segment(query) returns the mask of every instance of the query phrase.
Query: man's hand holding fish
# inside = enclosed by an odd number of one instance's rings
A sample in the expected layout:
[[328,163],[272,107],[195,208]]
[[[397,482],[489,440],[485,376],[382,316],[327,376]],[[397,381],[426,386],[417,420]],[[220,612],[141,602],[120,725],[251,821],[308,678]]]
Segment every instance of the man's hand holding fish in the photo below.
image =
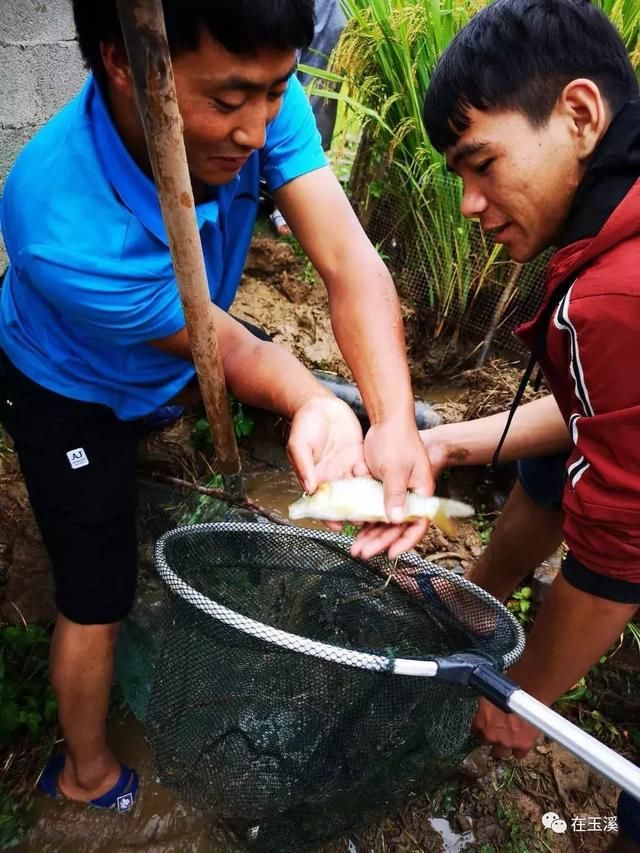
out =
[[316,491],[318,485],[329,480],[367,475],[369,471],[364,460],[363,436],[359,421],[348,405],[331,395],[313,397],[298,410],[292,422],[287,451],[291,463],[305,491],[310,494]]
[[352,554],[366,559],[387,550],[391,559],[412,548],[424,537],[429,525],[429,518],[419,518],[407,523],[402,522],[406,514],[406,498],[408,489],[424,496],[433,495],[434,483],[427,454],[419,438],[412,411],[409,420],[399,418],[373,423],[365,436],[364,457],[371,475],[383,483],[385,513],[391,523],[385,522],[365,525],[354,543]]
[[[358,505],[343,507],[339,520],[333,520],[324,513],[318,516],[332,529],[341,530],[342,520],[364,524],[354,543],[352,553],[365,559],[387,550],[392,559],[413,547],[424,535],[430,522],[428,515],[407,519],[408,498],[407,487],[414,493],[427,497],[433,492],[429,458],[418,437],[417,431],[394,430],[392,423],[373,425],[364,440],[359,422],[347,405],[331,396],[319,396],[311,399],[299,409],[293,421],[287,449],[290,461],[306,493],[313,496],[322,485],[331,481],[374,476],[383,483],[380,506],[376,519],[400,517],[397,524],[385,520],[367,521],[363,518],[357,489],[352,493]],[[413,447],[411,441],[400,440],[400,436],[412,438],[415,432],[418,448]]]

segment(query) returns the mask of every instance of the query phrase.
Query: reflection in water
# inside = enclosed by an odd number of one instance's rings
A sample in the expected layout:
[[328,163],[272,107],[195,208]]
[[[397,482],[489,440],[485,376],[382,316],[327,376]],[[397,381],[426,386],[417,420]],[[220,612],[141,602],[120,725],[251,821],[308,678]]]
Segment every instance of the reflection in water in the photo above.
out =
[[456,833],[452,828],[448,820],[444,818],[430,818],[429,822],[434,830],[442,837],[443,847],[442,846],[443,853],[460,853],[471,845],[475,843],[475,838],[472,830],[461,834]]

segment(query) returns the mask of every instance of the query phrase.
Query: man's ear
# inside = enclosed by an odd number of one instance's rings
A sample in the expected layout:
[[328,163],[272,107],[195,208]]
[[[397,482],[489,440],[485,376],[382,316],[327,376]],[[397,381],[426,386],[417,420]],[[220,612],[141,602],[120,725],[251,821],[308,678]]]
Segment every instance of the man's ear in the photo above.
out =
[[134,93],[131,72],[125,48],[123,42],[100,42],[100,49],[101,58],[105,69],[106,75],[110,83],[119,94],[129,98],[134,98]]
[[557,107],[569,123],[579,159],[586,160],[591,156],[606,130],[611,120],[610,110],[603,99],[599,88],[591,79],[579,78],[567,84],[561,94],[558,102]]

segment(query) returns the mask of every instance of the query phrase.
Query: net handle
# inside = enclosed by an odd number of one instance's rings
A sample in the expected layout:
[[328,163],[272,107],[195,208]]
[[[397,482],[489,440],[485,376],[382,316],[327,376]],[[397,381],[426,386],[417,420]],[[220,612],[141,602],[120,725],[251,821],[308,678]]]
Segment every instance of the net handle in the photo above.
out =
[[509,709],[541,730],[553,740],[559,743],[579,758],[584,761],[630,795],[640,800],[640,768],[543,704],[519,688],[512,693],[508,701]]
[[[292,651],[355,668],[392,674],[417,677],[431,677],[437,680],[452,680],[445,677],[446,665],[454,661],[456,656],[436,660],[398,659],[340,648],[267,626],[220,605],[200,593],[176,575],[163,558],[158,561],[158,571],[163,580],[173,592],[204,613],[235,629],[261,640]],[[495,698],[501,687],[505,694],[504,704],[512,711],[538,728],[634,797],[640,799],[640,769],[624,758],[519,688],[514,690],[514,683],[493,669],[482,667],[474,669],[476,679],[469,685],[500,707],[503,703]],[[483,669],[487,675],[490,669],[490,680],[483,684]]]
[[[180,531],[171,531],[159,539],[156,548],[156,564],[159,575],[171,591],[205,614],[255,638],[292,651],[350,667],[396,675],[433,678],[470,687],[503,709],[512,711],[538,728],[636,798],[640,799],[640,769],[519,688],[514,682],[487,664],[486,660],[474,655],[456,655],[430,660],[393,658],[338,647],[310,639],[271,627],[222,606],[196,590],[179,577],[169,566],[164,556],[164,541]],[[192,530],[218,528],[222,525],[193,525]],[[335,537],[344,544],[345,537]]]
[[640,799],[640,769],[623,757],[524,691],[511,679],[498,671],[479,655],[472,653],[461,653],[437,659],[437,669],[436,680],[472,688],[502,710],[515,713],[538,728],[553,740],[559,743],[632,796]]

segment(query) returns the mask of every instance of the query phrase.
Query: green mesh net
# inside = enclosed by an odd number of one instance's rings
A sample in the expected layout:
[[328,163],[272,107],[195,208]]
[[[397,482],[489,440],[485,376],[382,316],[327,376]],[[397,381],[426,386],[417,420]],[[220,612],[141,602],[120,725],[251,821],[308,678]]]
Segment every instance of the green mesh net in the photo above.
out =
[[349,556],[350,540],[333,534],[261,522],[232,521],[199,524],[174,530],[160,537],[154,555],[160,580],[145,592],[124,631],[119,670],[126,699],[145,724],[161,781],[226,823],[240,839],[258,851],[294,851],[312,847],[360,825],[441,782],[474,747],[469,728],[478,700],[471,690],[434,679],[393,674],[397,659],[430,659],[462,651],[476,651],[503,669],[515,662],[524,644],[521,629],[508,611],[490,596],[447,570],[408,554],[394,566],[383,556],[364,563]]

